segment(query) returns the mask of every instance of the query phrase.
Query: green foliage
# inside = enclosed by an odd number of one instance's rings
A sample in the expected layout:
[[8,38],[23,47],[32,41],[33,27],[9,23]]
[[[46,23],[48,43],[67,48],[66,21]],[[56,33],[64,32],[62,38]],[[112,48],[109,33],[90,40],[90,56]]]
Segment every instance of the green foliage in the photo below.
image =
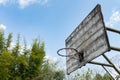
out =
[[1,32],[0,30],[0,53],[2,53],[4,46],[4,32]]
[[103,80],[113,80],[111,76],[110,75],[106,73],[105,75],[104,73]]
[[57,69],[57,63],[58,62],[54,63],[49,60],[45,60],[43,66],[42,64],[42,68],[38,77],[37,76],[35,80],[63,80],[65,76],[64,71],[62,70]]
[[6,40],[6,45],[5,46],[7,47],[5,47],[7,51],[9,49],[12,41],[12,34],[11,32],[8,36],[8,38]]
[[113,80],[111,76],[107,73],[102,76],[101,74],[96,74],[93,80]]
[[89,68],[85,76],[85,80],[91,80],[92,79],[91,76],[92,72]]
[[[88,69],[86,73],[77,73],[76,75],[70,76],[70,80],[113,80],[113,78],[107,73],[102,76],[101,74],[96,74],[94,77],[92,74],[92,70]],[[116,78],[117,80],[117,77]]]
[[45,54],[44,47],[44,43],[41,44],[40,41],[39,41],[36,39],[35,39],[33,44],[32,47],[30,56],[29,61],[29,77],[34,77],[39,74],[39,73],[41,69],[41,65],[42,65]]
[[64,77],[64,72],[61,70],[57,70],[59,71],[55,71],[54,75],[53,79],[54,77],[54,80],[63,80],[65,76]]
[[7,51],[3,51],[0,56],[0,80],[5,80],[9,79],[10,75],[10,67],[14,59],[14,58],[11,53]]
[[103,80],[102,75],[98,74],[97,73],[93,79],[94,80]]
[[75,75],[70,77],[71,80],[93,80],[92,77],[92,70],[90,70],[89,67],[86,73],[78,73]]
[[12,46],[11,48],[12,40],[12,33],[9,34],[7,38],[7,40],[4,36],[4,32],[0,31],[0,80],[63,80],[64,76],[64,72],[61,70],[54,69],[55,67],[53,68],[54,63],[51,64],[50,61],[45,59],[44,43],[39,41],[38,39],[35,39],[32,44],[30,49],[27,48],[26,42],[24,39],[24,47],[19,44],[21,44],[20,41],[21,41],[20,39],[20,35],[18,35],[16,43],[13,48]]

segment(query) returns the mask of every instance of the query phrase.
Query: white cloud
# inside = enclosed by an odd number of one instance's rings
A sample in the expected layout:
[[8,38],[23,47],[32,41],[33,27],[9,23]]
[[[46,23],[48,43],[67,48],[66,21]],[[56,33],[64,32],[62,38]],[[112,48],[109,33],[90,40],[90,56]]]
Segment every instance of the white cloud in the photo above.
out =
[[9,0],[0,0],[0,4],[5,5],[8,1]]
[[7,5],[12,4],[17,2],[17,0],[0,0],[0,5],[6,6]]
[[0,24],[0,30],[5,30],[6,28],[6,26],[2,24]]
[[120,21],[120,12],[118,11],[113,11],[112,16],[110,18],[111,21],[118,22]]
[[47,55],[46,54],[45,59],[47,59],[54,62],[58,62],[60,60],[56,57],[54,57]]
[[48,2],[48,0],[0,0],[0,5],[4,5],[5,7],[5,5],[16,4],[21,8],[23,9],[31,5],[35,4],[46,5]]
[[20,8],[24,8],[33,4],[37,4],[46,5],[48,2],[48,0],[19,0],[18,3],[20,7]]
[[38,2],[40,0],[19,0],[19,2],[18,3],[21,8],[24,8],[30,5]]
[[112,11],[112,15],[110,17],[108,22],[106,22],[106,24],[108,27],[112,27],[120,22],[120,12],[118,11]]

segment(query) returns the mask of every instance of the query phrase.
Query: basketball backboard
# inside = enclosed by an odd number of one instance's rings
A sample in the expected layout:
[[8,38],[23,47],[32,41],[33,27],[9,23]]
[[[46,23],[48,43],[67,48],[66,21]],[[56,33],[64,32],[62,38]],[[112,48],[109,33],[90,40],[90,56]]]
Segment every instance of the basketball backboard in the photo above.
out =
[[[69,74],[74,71],[78,69],[79,68],[80,68],[90,61],[94,59],[104,53],[110,50],[110,46],[109,44],[107,35],[105,26],[102,13],[101,10],[101,6],[98,4],[88,15],[78,26],[70,35],[66,40],[65,42],[66,44],[66,48],[74,48],[78,50],[80,52],[84,52],[83,57],[85,58],[81,61],[79,61],[79,60],[68,57],[66,58],[67,74]],[[66,55],[67,55],[76,54],[72,52],[66,50]]]

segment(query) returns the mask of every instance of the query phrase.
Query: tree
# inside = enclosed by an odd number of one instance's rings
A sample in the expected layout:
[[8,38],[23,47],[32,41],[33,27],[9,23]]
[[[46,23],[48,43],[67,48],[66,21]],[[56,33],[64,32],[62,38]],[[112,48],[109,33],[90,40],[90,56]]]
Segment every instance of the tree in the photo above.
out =
[[97,73],[93,79],[94,80],[103,80],[102,75],[98,74]]
[[85,80],[91,80],[92,78],[91,79],[92,69],[91,71],[88,67],[88,70],[85,76]]
[[0,52],[1,54],[4,48],[4,32],[2,31],[0,31]]
[[63,80],[65,77],[64,71],[60,69],[57,69],[57,64],[59,63],[51,61],[47,59],[46,58],[42,67],[42,69],[38,77],[37,76],[35,80]]
[[44,59],[45,54],[44,47],[44,43],[40,43],[40,41],[39,41],[36,39],[35,39],[33,44],[32,47],[29,59],[29,69],[28,67],[29,77],[33,78],[31,77],[36,77],[39,73],[41,69],[42,64]]
[[3,50],[3,51],[0,56],[0,80],[6,80],[10,78],[10,67],[14,59],[14,58],[10,52],[6,51]]
[[44,46],[44,42],[40,42],[40,40],[38,39],[34,39],[33,43],[29,49],[27,47],[25,39],[24,41],[24,46],[23,48],[20,44],[21,39],[20,41],[20,35],[18,35],[16,43],[13,48],[10,46],[12,42],[12,33],[9,33],[6,39],[4,36],[4,32],[2,31],[0,31],[0,80],[63,80],[64,76],[64,72],[65,71],[56,69],[56,63],[50,63],[50,61],[45,59],[45,53]]
[[92,79],[95,80],[113,80],[111,76],[107,73],[106,72],[103,76],[100,74],[96,74],[94,78]]
[[104,73],[103,80],[113,80],[111,76],[107,73],[105,75]]
[[77,73],[74,75],[70,76],[70,79],[73,80],[93,80],[92,77],[92,70],[90,70],[89,67],[86,73]]

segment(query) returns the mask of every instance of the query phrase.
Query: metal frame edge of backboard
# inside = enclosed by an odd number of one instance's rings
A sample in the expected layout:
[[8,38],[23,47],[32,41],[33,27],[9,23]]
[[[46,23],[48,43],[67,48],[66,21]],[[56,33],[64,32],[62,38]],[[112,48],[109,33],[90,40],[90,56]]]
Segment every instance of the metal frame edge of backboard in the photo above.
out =
[[[97,4],[96,6],[85,18],[72,33],[68,37],[65,41],[66,45],[66,48],[74,48],[78,50],[79,52],[84,51],[84,60],[80,62],[79,60],[72,59],[68,57],[66,58],[67,74],[69,74],[74,71],[83,66],[90,61],[94,59],[104,53],[108,51],[110,51],[110,46],[106,30],[104,22],[103,15],[102,13],[100,4]],[[69,52],[66,51],[66,55],[70,55],[75,53]]]

